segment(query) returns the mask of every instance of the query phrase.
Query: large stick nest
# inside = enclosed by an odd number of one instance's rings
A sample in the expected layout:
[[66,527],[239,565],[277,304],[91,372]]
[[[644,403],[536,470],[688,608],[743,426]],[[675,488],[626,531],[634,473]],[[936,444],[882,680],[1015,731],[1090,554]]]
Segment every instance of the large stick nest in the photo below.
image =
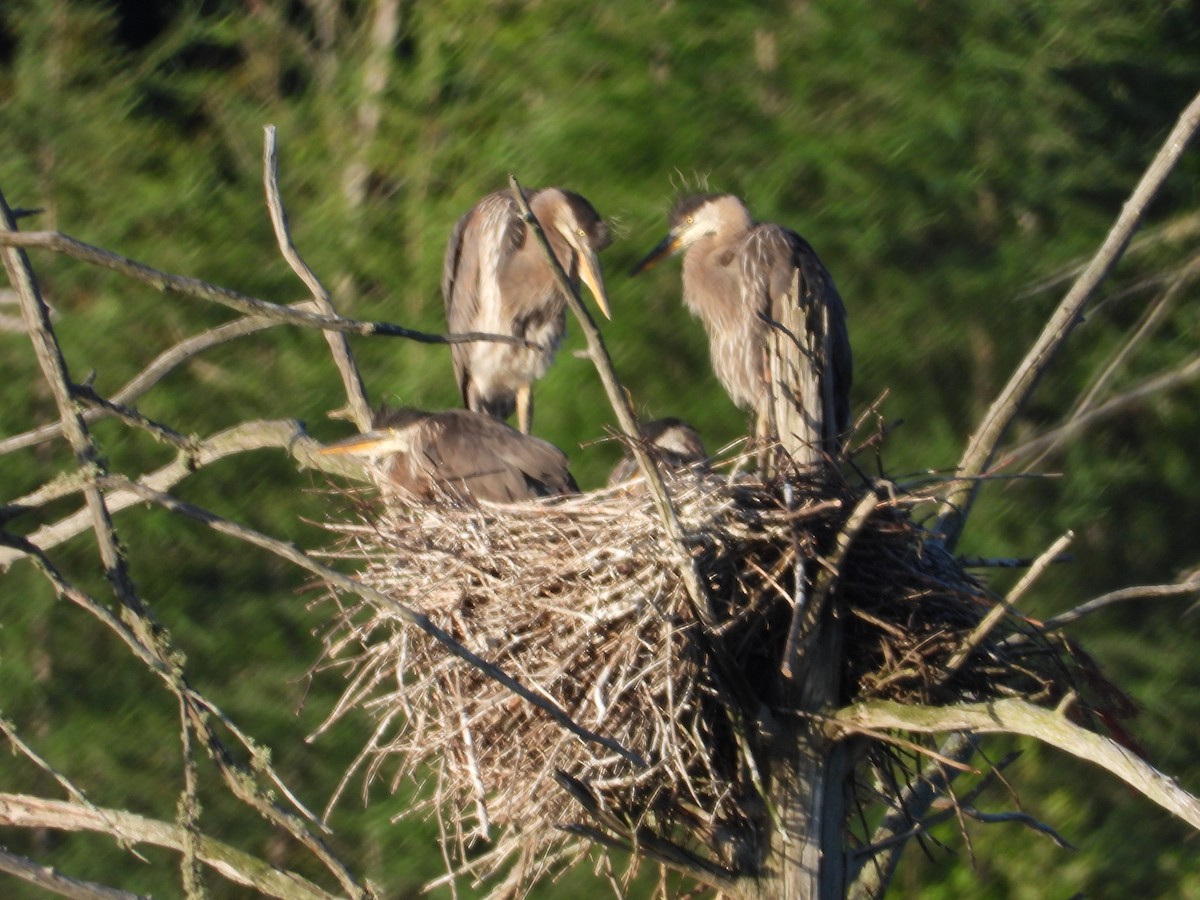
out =
[[459,641],[564,709],[581,726],[614,739],[647,762],[641,770],[603,746],[582,741],[421,631],[368,602],[342,606],[327,641],[326,663],[344,667],[348,685],[331,721],[353,709],[368,710],[377,725],[360,758],[368,784],[382,773],[430,781],[424,807],[437,815],[457,870],[486,874],[517,858],[500,894],[578,858],[593,839],[619,846],[622,833],[653,859],[736,871],[763,809],[744,725],[757,711],[739,711],[708,658],[707,641],[720,641],[754,692],[769,703],[795,609],[797,557],[803,563],[802,597],[823,579],[831,583],[829,614],[840,617],[844,632],[843,700],[875,698],[938,704],[1014,695],[1050,704],[1095,676],[1085,657],[1016,616],[1009,616],[952,672],[947,664],[997,600],[909,518],[920,497],[884,492],[835,573],[828,558],[864,489],[800,482],[786,495],[777,484],[688,472],[670,480],[672,495],[719,624],[705,635],[679,572],[680,556],[642,483],[563,500],[502,506],[377,504],[357,523],[332,526],[344,539],[337,555],[357,560],[361,580],[422,612]]

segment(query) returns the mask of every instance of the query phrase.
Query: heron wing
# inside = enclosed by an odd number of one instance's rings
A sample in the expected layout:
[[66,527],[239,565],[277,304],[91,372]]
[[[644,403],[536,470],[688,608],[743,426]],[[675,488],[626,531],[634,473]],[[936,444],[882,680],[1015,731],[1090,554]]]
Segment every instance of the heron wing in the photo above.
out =
[[[510,333],[504,323],[499,275],[505,262],[525,241],[525,228],[514,201],[507,192],[496,192],[486,196],[458,221],[449,240],[443,262],[442,287],[448,326],[451,333],[483,332],[494,333]],[[478,354],[494,349],[494,345],[483,343],[452,344],[451,350],[457,380],[465,402],[469,402],[472,363]]]
[[827,372],[831,380],[830,391],[833,401],[834,422],[837,435],[843,434],[850,425],[850,392],[852,380],[852,356],[848,333],[847,316],[843,301],[830,274],[808,242],[794,232],[788,232],[793,244],[793,264],[800,274],[801,302],[809,312],[824,308],[827,316],[829,358],[826,362]]
[[565,455],[546,441],[524,435],[507,425],[488,416],[464,410],[454,410],[432,416],[426,425],[418,451],[423,464],[432,478],[445,488],[481,500],[508,502],[576,491],[576,486],[567,468]]
[[[479,205],[476,205],[459,219],[453,230],[445,252],[441,285],[449,333],[463,333],[476,330],[474,324],[478,317],[480,266],[478,231]],[[468,392],[471,344],[451,344],[451,353],[456,379],[464,400],[468,400]]]
[[848,427],[850,411],[849,395],[852,378],[852,360],[844,304],[831,276],[809,243],[793,231],[774,224],[762,224],[753,228],[742,252],[743,284],[743,299],[751,308],[768,316],[775,322],[783,319],[784,304],[793,302],[792,286],[795,273],[799,272],[800,302],[807,315],[822,309],[828,313],[830,358],[827,362],[827,372],[832,376],[833,417],[837,432],[841,433]]

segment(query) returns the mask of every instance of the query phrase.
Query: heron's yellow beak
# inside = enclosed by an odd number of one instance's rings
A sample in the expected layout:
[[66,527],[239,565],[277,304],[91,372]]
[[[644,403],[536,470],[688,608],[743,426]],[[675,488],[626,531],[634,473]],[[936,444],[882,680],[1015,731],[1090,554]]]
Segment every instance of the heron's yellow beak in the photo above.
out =
[[377,430],[353,436],[320,448],[317,452],[321,455],[345,455],[349,454],[369,456],[385,453],[394,449],[395,436],[391,430]]
[[631,270],[631,275],[637,275],[651,268],[663,259],[672,255],[678,251],[682,244],[681,238],[673,233],[669,233],[646,257]]
[[588,248],[584,248],[579,253],[580,277],[588,287],[606,318],[611,319],[612,317],[606,294],[602,273],[596,253]]

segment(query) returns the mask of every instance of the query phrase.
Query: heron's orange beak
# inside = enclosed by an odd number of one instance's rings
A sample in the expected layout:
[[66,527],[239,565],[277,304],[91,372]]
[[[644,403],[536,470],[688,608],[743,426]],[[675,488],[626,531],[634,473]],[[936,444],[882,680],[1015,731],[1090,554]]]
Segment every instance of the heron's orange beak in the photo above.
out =
[[663,259],[672,255],[680,249],[682,242],[679,236],[673,233],[669,233],[646,257],[631,270],[631,276],[635,276],[651,268]]
[[317,452],[321,455],[345,455],[349,454],[369,456],[388,452],[394,448],[395,435],[389,430],[377,430],[353,436],[322,447]]
[[595,298],[598,306],[607,319],[612,319],[611,310],[609,306],[600,265],[596,253],[589,248],[583,248],[579,253],[580,277],[588,287]]

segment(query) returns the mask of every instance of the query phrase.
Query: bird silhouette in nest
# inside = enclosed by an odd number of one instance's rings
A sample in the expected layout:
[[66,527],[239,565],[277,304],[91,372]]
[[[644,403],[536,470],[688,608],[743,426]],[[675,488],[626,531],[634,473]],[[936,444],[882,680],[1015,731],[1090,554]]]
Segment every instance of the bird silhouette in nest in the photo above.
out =
[[[706,472],[708,455],[701,438],[695,428],[681,419],[670,417],[650,421],[638,425],[643,444],[649,455],[669,471],[679,471],[687,469]],[[629,449],[612,471],[607,483],[610,487],[629,481],[638,475],[638,465]]]
[[849,426],[852,359],[844,304],[830,275],[809,243],[795,232],[776,224],[755,223],[742,199],[730,194],[705,194],[681,197],[670,212],[668,234],[632,271],[636,275],[675,253],[683,253],[682,280],[684,305],[703,322],[710,341],[710,354],[715,374],[736,405],[754,412],[756,437],[771,438],[773,387],[798,395],[795,385],[773,385],[769,357],[772,324],[784,320],[785,305],[799,303],[810,329],[823,319],[826,334],[827,358],[820,362],[820,396],[798,398],[821,416],[825,432],[836,436],[828,450],[836,449]]
[[510,426],[487,415],[463,409],[433,412],[404,408],[378,413],[372,431],[327,446],[318,451],[323,454],[352,454],[365,457],[377,464],[389,487],[405,497],[421,503],[464,501],[516,502],[542,497],[579,493],[577,485],[568,468],[567,456],[551,443],[519,432]]
[[[530,433],[533,413],[532,383],[546,374],[566,333],[566,301],[548,261],[509,191],[486,195],[458,221],[448,242],[443,265],[442,290],[450,333],[481,332],[527,339],[534,347],[487,341],[453,344],[451,350],[455,374],[465,407],[505,420],[516,409],[520,431]],[[612,242],[607,227],[592,205],[581,195],[555,187],[528,193],[529,207],[540,223],[555,256],[576,291],[582,279],[606,317],[612,318],[597,254]]]

